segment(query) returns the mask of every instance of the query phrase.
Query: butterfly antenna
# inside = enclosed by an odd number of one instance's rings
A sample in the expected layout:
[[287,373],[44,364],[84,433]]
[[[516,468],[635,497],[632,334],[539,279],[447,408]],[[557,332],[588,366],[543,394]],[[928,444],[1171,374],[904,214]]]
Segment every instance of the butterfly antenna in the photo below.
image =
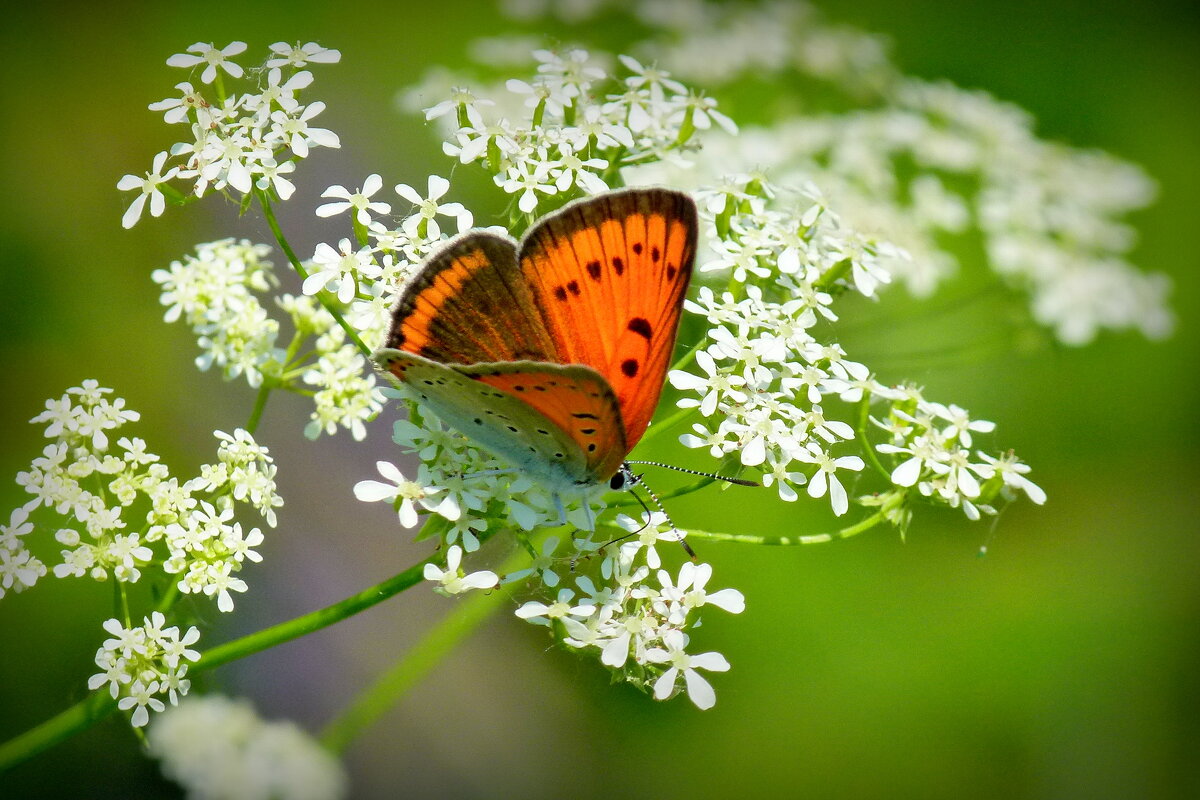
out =
[[[641,475],[628,474],[631,480],[630,491],[642,506],[648,516],[653,512],[640,497],[632,490],[633,486],[641,484],[657,508],[664,516],[671,529],[678,534],[677,540],[691,559],[695,561],[697,557],[694,551],[686,541],[683,534],[676,526],[656,494],[644,481]],[[628,464],[633,463],[663,466],[654,462],[639,462],[625,462]],[[681,470],[687,472],[695,472],[691,470]],[[706,473],[693,473],[703,475]]]
[[[649,465],[727,482],[733,484],[745,486],[759,487],[761,484],[755,481],[725,476],[714,473],[694,470],[664,463],[651,461],[626,461],[625,464],[630,464]],[[658,503],[656,497],[654,502]]]

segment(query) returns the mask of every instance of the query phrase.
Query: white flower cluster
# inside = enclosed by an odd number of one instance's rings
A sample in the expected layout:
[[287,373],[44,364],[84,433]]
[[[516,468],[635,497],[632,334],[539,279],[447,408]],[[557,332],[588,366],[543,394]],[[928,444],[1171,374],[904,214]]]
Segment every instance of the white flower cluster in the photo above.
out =
[[[720,653],[688,654],[685,649],[690,641],[685,629],[699,624],[698,609],[708,606],[739,614],[746,607],[741,593],[731,588],[708,593],[705,588],[713,572],[710,564],[685,562],[675,578],[663,568],[655,545],[663,541],[676,548],[685,534],[672,526],[662,512],[652,512],[639,521],[621,514],[616,522],[628,532],[628,538],[616,547],[600,545],[603,556],[593,575],[579,573],[579,558],[597,550],[597,543],[575,541],[576,555],[571,558],[576,589],[559,587],[551,602],[530,601],[521,606],[515,614],[531,623],[551,626],[566,646],[598,654],[602,663],[631,683],[651,688],[656,699],[666,700],[682,689],[701,710],[713,707],[716,697],[711,685],[695,670],[727,671],[730,665]],[[560,579],[548,564],[541,569],[541,580],[548,590],[559,585]],[[552,539],[542,555],[548,560],[558,542]]]
[[198,661],[201,654],[189,648],[199,640],[199,632],[194,626],[181,636],[178,626],[164,627],[166,620],[163,614],[157,611],[145,618],[141,626],[125,626],[117,619],[109,619],[102,626],[112,637],[104,641],[95,658],[95,663],[102,671],[92,676],[88,682],[89,689],[96,690],[106,685],[121,710],[132,710],[131,725],[142,728],[149,720],[149,711],[161,712],[166,707],[160,697],[166,697],[173,706],[189,691],[191,681],[186,678],[189,661]]
[[459,203],[441,201],[451,186],[448,180],[436,175],[429,176],[425,196],[407,184],[395,185],[396,194],[416,208],[395,227],[374,218],[391,213],[391,204],[372,198],[383,187],[382,177],[373,173],[354,192],[340,185],[329,187],[322,195],[332,200],[315,209],[319,217],[350,214],[358,242],[343,237],[335,247],[321,242],[307,264],[303,290],[305,298],[284,297],[280,304],[292,314],[297,330],[317,335],[314,361],[302,372],[303,381],[311,387],[316,409],[304,433],[314,439],[322,432],[333,434],[339,426],[349,429],[356,440],[365,438],[364,422],[374,418],[382,408],[384,398],[372,369],[332,316],[309,298],[330,291],[365,345],[375,348],[385,340],[395,303],[408,279],[434,247],[452,235],[441,228],[437,217],[453,218],[457,233],[471,228],[474,217]]
[[459,434],[446,428],[432,413],[422,409],[411,420],[400,420],[395,423],[393,437],[404,453],[418,456],[422,462],[414,480],[407,479],[396,466],[388,462],[378,462],[377,467],[384,481],[364,480],[354,486],[355,496],[363,502],[388,501],[397,508],[400,523],[407,528],[415,527],[421,520],[422,512],[432,513],[445,520],[444,539],[448,545],[460,544],[467,553],[478,551],[488,518],[504,518],[523,531],[560,523],[565,512],[567,520],[581,527],[592,528],[590,513],[599,508],[593,499],[591,508],[585,509],[580,498],[561,498],[565,505],[561,514],[553,496],[524,475],[518,474]]
[[230,58],[246,51],[246,43],[236,41],[223,48],[199,42],[167,60],[167,65],[192,70],[204,66],[198,80],[213,85],[211,93],[186,81],[175,86],[180,95],[151,104],[149,109],[163,112],[166,123],[188,125],[192,137],[155,156],[151,170],[145,176],[125,175],[118,183],[118,189],[138,193],[121,220],[126,229],[136,224],[148,201],[151,215],[160,216],[165,209],[166,192],[182,202],[183,194],[169,184],[173,180],[193,181],[189,193],[198,198],[210,190],[250,195],[254,190],[269,191],[286,201],[296,187],[285,177],[295,170],[296,161],[307,157],[312,147],[340,147],[337,134],[311,124],[326,106],[319,101],[304,105],[296,97],[313,82],[313,74],[301,67],[316,63],[337,63],[341,54],[311,42],[304,45],[274,44],[264,66],[248,73],[258,79],[255,85],[242,93],[226,93],[224,78],[242,79],[248,72]]
[[[743,466],[762,469],[764,483],[776,486],[782,500],[795,501],[797,486],[806,484],[809,497],[829,496],[835,515],[847,513],[850,498],[836,471],[861,471],[867,464],[860,455],[834,455],[833,447],[857,439],[858,448],[869,442],[866,427],[871,402],[886,403],[885,420],[876,424],[890,433],[893,441],[874,447],[879,453],[908,457],[892,471],[886,470],[873,452],[862,452],[901,490],[916,486],[923,496],[963,510],[971,520],[995,510],[979,500],[992,498],[1005,482],[999,481],[985,492],[975,478],[992,478],[997,460],[979,452],[980,461],[970,461],[971,432],[992,432],[993,422],[971,420],[964,409],[926,401],[915,388],[888,387],[875,380],[866,366],[849,358],[838,342],[816,336],[819,320],[835,321],[834,296],[850,289],[870,297],[888,278],[878,256],[899,262],[906,254],[886,244],[858,238],[809,191],[775,210],[790,193],[758,176],[728,176],[717,190],[702,190],[701,216],[714,257],[700,266],[701,272],[723,271],[743,296],[702,287],[696,300],[685,301],[685,308],[708,320],[707,347],[694,352],[697,371],[673,370],[668,377],[673,386],[688,394],[677,403],[682,409],[697,408],[704,419],[680,439],[687,447],[704,448],[723,462],[734,454]],[[829,398],[857,406],[857,429],[825,409]],[[1046,496],[1029,482],[1026,494],[1040,504]],[[903,529],[904,511],[898,507],[891,520]]]
[[[875,446],[878,452],[896,456],[899,462],[890,473],[891,482],[902,489],[916,487],[922,496],[940,501],[953,508],[961,507],[970,520],[979,520],[982,513],[995,514],[995,509],[986,503],[999,494],[1011,502],[1018,490],[1039,506],[1047,497],[1042,489],[1023,476],[1031,470],[1011,453],[995,457],[976,450],[977,461],[971,461],[972,432],[988,433],[994,430],[994,423],[984,420],[972,420],[966,410],[952,404],[948,406],[925,400],[917,388],[905,387],[878,392],[891,400],[886,418],[871,421],[890,435],[890,441]],[[906,523],[899,519],[900,528]]]
[[243,240],[226,239],[196,246],[195,253],[152,273],[152,279],[163,288],[160,301],[167,309],[164,319],[167,323],[182,321],[194,330],[203,353],[196,360],[197,367],[205,371],[215,364],[223,370],[227,380],[244,374],[251,387],[261,386],[265,374],[278,378],[283,367],[284,353],[276,347],[279,325],[259,302],[255,294],[268,291],[278,284],[267,257],[270,251],[268,246]]
[[179,784],[194,800],[334,800],[347,796],[347,779],[338,760],[293,722],[262,720],[248,702],[216,695],[195,696],[157,716],[147,732],[148,753],[160,760],[164,774]]
[[680,439],[688,447],[705,447],[716,459],[736,453],[741,465],[762,469],[766,485],[775,485],[782,500],[793,501],[798,497],[794,487],[806,484],[810,497],[829,496],[835,514],[842,515],[849,509],[848,497],[837,470],[861,471],[865,462],[857,455],[834,455],[835,447],[856,437],[854,427],[827,414],[822,404],[827,394],[857,400],[872,386],[869,368],[849,359],[838,343],[817,338],[818,322],[838,319],[831,308],[835,292],[854,290],[870,298],[889,277],[880,264],[881,257],[900,258],[904,255],[886,243],[864,239],[842,225],[837,215],[825,208],[813,191],[789,192],[757,175],[728,175],[719,187],[701,192],[701,218],[712,253],[699,271],[725,275],[742,296],[701,287],[697,300],[687,300],[684,307],[709,321],[708,346],[695,352],[696,373],[675,369],[668,374],[672,386],[690,394],[679,401],[681,408],[697,408],[704,419]]
[[[530,601],[517,610],[517,616],[536,624],[549,625],[566,645],[598,654],[602,663],[632,683],[652,689],[659,700],[673,696],[680,674],[690,698],[703,709],[716,702],[711,686],[694,670],[728,670],[728,663],[717,653],[686,655],[687,629],[699,620],[693,611],[707,604],[738,614],[745,604],[739,592],[729,589],[705,595],[704,587],[712,573],[710,565],[686,563],[675,579],[665,570],[655,544],[665,542],[677,549],[685,534],[669,525],[664,515],[658,512],[641,522],[621,514],[616,521],[630,540],[610,547],[589,538],[574,538],[565,543],[554,537],[547,538],[538,552],[531,547],[532,566],[504,577],[505,583],[536,576],[550,601]],[[477,551],[482,540],[498,532],[497,519],[522,531],[563,523],[563,512],[578,529],[590,529],[603,506],[593,498],[585,509],[580,498],[561,498],[569,504],[560,512],[554,498],[523,475],[516,474],[423,411],[420,426],[404,419],[396,423],[395,440],[422,461],[414,480],[407,479],[394,464],[380,461],[377,467],[384,481],[366,480],[355,485],[355,495],[364,502],[388,501],[397,508],[401,525],[415,528],[424,511],[439,518],[435,529],[448,546],[445,568],[427,563],[423,575],[446,595],[495,587],[502,579],[490,570],[466,572],[462,566],[463,554]],[[576,590],[562,586],[561,568],[570,563]]]
[[10,591],[18,593],[35,585],[38,579],[47,573],[46,565],[25,547],[22,537],[33,531],[34,525],[28,521],[29,507],[22,507],[12,510],[8,525],[0,525],[0,600]]
[[[164,318],[168,322],[183,321],[193,329],[203,353],[195,360],[201,371],[217,365],[228,380],[244,375],[250,387],[261,387],[265,379],[275,386],[293,389],[305,383],[315,407],[305,434],[314,439],[322,432],[333,433],[340,427],[349,430],[357,441],[366,437],[364,423],[377,415],[384,402],[374,375],[332,315],[309,298],[282,294],[275,298],[276,306],[290,317],[294,337],[286,348],[277,347],[280,326],[255,295],[277,287],[267,245],[229,239],[196,245],[196,253],[153,272],[152,279],[162,287],[161,303],[168,308]],[[305,343],[310,345],[306,362],[297,362],[297,355]]]
[[291,315],[298,341],[305,336],[312,336],[311,362],[299,368],[301,380],[310,388],[314,409],[304,432],[308,438],[315,439],[323,432],[332,436],[339,427],[348,430],[356,442],[366,438],[365,423],[375,418],[384,405],[382,389],[357,348],[348,341],[345,330],[338,325],[333,315],[306,296],[282,295],[277,301],[280,307]]
[[1083,345],[1103,330],[1136,330],[1153,339],[1170,334],[1174,319],[1166,303],[1171,285],[1163,275],[1141,272],[1124,259],[1137,240],[1134,230],[1121,219],[1151,201],[1155,186],[1140,168],[1099,152],[1082,151],[1038,139],[1029,115],[982,92],[964,90],[949,84],[907,80],[898,84],[887,106],[851,114],[793,117],[716,146],[709,154],[714,165],[769,162],[778,180],[815,179],[851,226],[893,240],[913,255],[909,261],[886,264],[915,295],[928,295],[959,268],[959,257],[969,237],[981,238],[988,265],[1010,285],[1030,295],[1032,317],[1067,345]]
[[[628,42],[626,51],[663,64],[687,80],[712,87],[722,86],[746,77],[757,78],[790,69],[806,77],[830,82],[857,95],[870,95],[893,80],[897,72],[888,59],[886,38],[829,21],[812,5],[802,0],[772,0],[756,3],[730,3],[713,0],[587,0],[507,0],[501,6],[508,15],[518,20],[533,20],[552,15],[568,23],[581,23],[608,9],[630,13],[653,34],[648,40]],[[517,51],[526,41],[517,34],[509,47],[500,36],[488,41],[490,52]]]
[[[693,134],[717,125],[734,134],[736,125],[716,108],[715,100],[688,89],[663,70],[644,66],[630,56],[618,56],[627,75],[620,79],[582,48],[561,51],[534,50],[537,72],[531,83],[515,79],[505,82],[506,94],[494,90],[484,99],[463,88],[452,88],[448,99],[424,110],[427,119],[449,119],[456,123],[442,149],[464,164],[479,162],[504,192],[518,196],[517,208],[526,214],[560,205],[572,197],[606,191],[610,179],[624,166],[667,159],[686,164],[683,154],[696,149]],[[428,96],[427,86],[411,90],[408,97],[418,99]],[[495,106],[495,113],[485,113],[482,109]]]
[[[83,537],[75,527],[60,527],[53,537],[68,549],[62,551],[63,561],[52,568],[56,577],[89,575],[98,581],[111,577],[122,582],[136,582],[153,556],[142,531],[122,532],[127,523],[122,514],[136,498],[152,491],[166,471],[153,468],[158,457],[147,452],[142,439],[122,437],[116,443],[122,452],[120,456],[108,452],[110,443],[108,433],[141,416],[126,408],[124,399],[107,397],[113,390],[101,387],[95,380],[85,380],[81,386],[69,389],[59,400],[47,400],[45,410],[29,421],[34,424],[46,424],[44,435],[53,440],[32,463],[29,471],[17,474],[16,482],[35,498],[23,508],[30,514],[40,507],[52,509],[58,516],[72,518],[85,533]],[[23,523],[27,534],[30,522]]]
[[[810,4],[788,0],[736,4],[697,0],[649,0],[631,5],[594,1],[568,4],[566,15],[582,20],[613,4],[638,17],[652,31],[644,41],[628,43],[628,51],[716,91],[737,91],[739,81],[818,79],[844,94],[844,100],[823,113],[820,99],[803,115],[766,108],[769,122],[734,138],[711,137],[688,169],[655,173],[658,180],[678,186],[707,186],[727,172],[769,166],[774,182],[795,185],[814,180],[852,228],[901,246],[912,258],[882,262],[914,295],[927,296],[959,269],[961,254],[983,245],[984,263],[1012,287],[1029,295],[1030,316],[1066,345],[1085,345],[1105,330],[1136,330],[1153,339],[1168,336],[1176,321],[1167,301],[1172,286],[1164,275],[1140,271],[1126,259],[1137,237],[1124,218],[1153,200],[1155,185],[1139,167],[1100,152],[1040,140],[1029,114],[982,91],[904,77],[889,61],[882,38],[829,22]],[[509,10],[522,17],[565,13],[556,5],[522,0]],[[501,43],[492,41],[488,51],[500,51]]]
[[217,464],[202,466],[200,476],[184,484],[186,513],[177,505],[156,506],[150,516],[151,525],[146,536],[147,541],[164,540],[170,554],[163,565],[164,572],[181,575],[176,587],[183,593],[201,593],[216,598],[219,611],[230,612],[235,607],[230,591],[243,592],[249,587],[237,576],[246,561],[259,562],[262,556],[252,549],[261,544],[264,538],[259,528],[244,531],[240,522],[234,521],[235,503],[252,505],[272,528],[276,523],[275,508],[283,504],[274,481],[276,469],[266,447],[257,444],[246,430],[238,429],[231,435],[218,431],[214,434],[220,441]]
[[[264,539],[258,527],[246,531],[233,519],[236,503],[251,506],[272,526],[276,524],[275,510],[283,503],[275,488],[275,467],[267,451],[242,429],[231,435],[218,431],[218,463],[202,466],[199,476],[180,483],[139,438],[121,437],[115,442],[121,454],[110,454],[108,433],[139,417],[119,398],[108,400],[112,391],[89,379],[52,401],[31,422],[47,424],[45,435],[55,440],[16,482],[36,498],[14,514],[3,535],[0,588],[27,588],[46,568],[21,548],[20,539],[35,528],[28,515],[42,506],[69,520],[67,526],[57,527],[53,538],[65,548],[52,570],[56,577],[84,577],[130,583],[138,581],[147,567],[158,564],[167,575],[183,574],[177,583],[179,590],[215,596],[222,612],[234,608],[229,591],[244,591],[247,585],[236,576],[246,560],[261,560],[252,548]],[[167,545],[166,557],[157,555],[151,545],[161,540]]]

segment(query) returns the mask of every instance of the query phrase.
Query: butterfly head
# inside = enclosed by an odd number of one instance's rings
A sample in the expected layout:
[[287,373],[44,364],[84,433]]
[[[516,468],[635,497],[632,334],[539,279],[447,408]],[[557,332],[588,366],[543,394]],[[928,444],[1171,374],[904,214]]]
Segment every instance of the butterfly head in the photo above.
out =
[[626,461],[620,467],[616,473],[609,480],[609,489],[612,491],[623,491],[630,490],[632,487],[640,482],[640,476],[633,473],[629,465]]

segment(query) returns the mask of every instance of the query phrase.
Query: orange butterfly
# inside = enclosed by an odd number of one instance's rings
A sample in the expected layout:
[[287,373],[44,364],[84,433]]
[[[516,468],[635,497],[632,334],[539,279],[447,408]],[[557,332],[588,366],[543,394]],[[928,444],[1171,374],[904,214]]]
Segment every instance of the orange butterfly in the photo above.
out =
[[605,483],[617,490],[632,479],[624,460],[650,424],[669,366],[696,251],[698,218],[694,202],[684,193],[661,189],[628,189],[576,201],[535,223],[519,244],[509,237],[478,230],[456,237],[430,257],[404,291],[396,307],[387,346],[374,354],[378,365],[417,393],[424,405],[452,427],[525,472],[556,495],[581,493]]

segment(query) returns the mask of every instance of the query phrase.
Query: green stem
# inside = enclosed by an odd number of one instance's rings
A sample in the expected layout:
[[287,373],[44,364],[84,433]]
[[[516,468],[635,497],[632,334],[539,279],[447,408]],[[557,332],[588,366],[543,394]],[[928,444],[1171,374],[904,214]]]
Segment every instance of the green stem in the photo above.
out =
[[[391,578],[330,606],[213,648],[203,653],[199,662],[191,666],[189,673],[196,674],[321,629],[381,602],[423,580],[424,565],[441,557],[439,552]],[[104,690],[92,694],[77,704],[0,746],[0,773],[87,729],[116,710],[116,703]]]
[[324,628],[381,602],[422,581],[424,565],[441,559],[444,554],[436,553],[387,580],[368,588],[337,603],[213,648],[204,652],[198,662],[191,667],[188,673],[198,673],[253,654]]
[[105,691],[98,691],[41,724],[0,745],[0,775],[12,767],[29,759],[75,734],[85,730],[106,717],[116,709],[117,702]]
[[859,403],[857,424],[855,430],[857,440],[867,456],[868,460],[877,471],[890,482],[891,478],[890,472],[886,470],[879,460],[875,449],[868,437],[867,432],[869,421],[869,413],[870,395],[865,390]]
[[695,408],[683,408],[676,411],[664,419],[650,426],[640,441],[644,442],[655,438],[662,433],[670,429],[690,416],[694,412]]
[[[277,241],[293,268],[303,278],[307,277],[308,273],[286,239],[275,215],[269,197],[265,191],[256,189],[256,193],[258,197],[266,219]],[[322,291],[315,296],[319,303],[328,311],[354,344],[363,356],[369,360],[373,353],[361,340],[358,334],[328,298],[328,292]]]
[[[341,753],[357,737],[372,725],[426,675],[455,647],[486,620],[502,604],[510,601],[509,595],[498,590],[475,592],[460,601],[452,612],[401,657],[397,663],[365,690],[338,716],[327,725],[321,735],[322,744],[334,753]],[[501,567],[501,574],[508,574],[528,562],[526,555],[519,551]]]
[[254,434],[261,420],[268,399],[271,392],[274,387],[274,381],[269,378],[264,378],[257,394],[254,406],[246,426],[246,431],[251,434]]
[[850,273],[853,263],[851,259],[847,258],[836,263],[832,266],[813,283],[814,290],[827,290],[836,283],[836,281]]
[[787,537],[766,537],[748,534],[735,534],[687,529],[687,538],[723,542],[732,542],[774,546],[786,546],[825,543],[848,538],[870,529],[885,521],[886,509],[881,510],[853,525],[833,532]]

